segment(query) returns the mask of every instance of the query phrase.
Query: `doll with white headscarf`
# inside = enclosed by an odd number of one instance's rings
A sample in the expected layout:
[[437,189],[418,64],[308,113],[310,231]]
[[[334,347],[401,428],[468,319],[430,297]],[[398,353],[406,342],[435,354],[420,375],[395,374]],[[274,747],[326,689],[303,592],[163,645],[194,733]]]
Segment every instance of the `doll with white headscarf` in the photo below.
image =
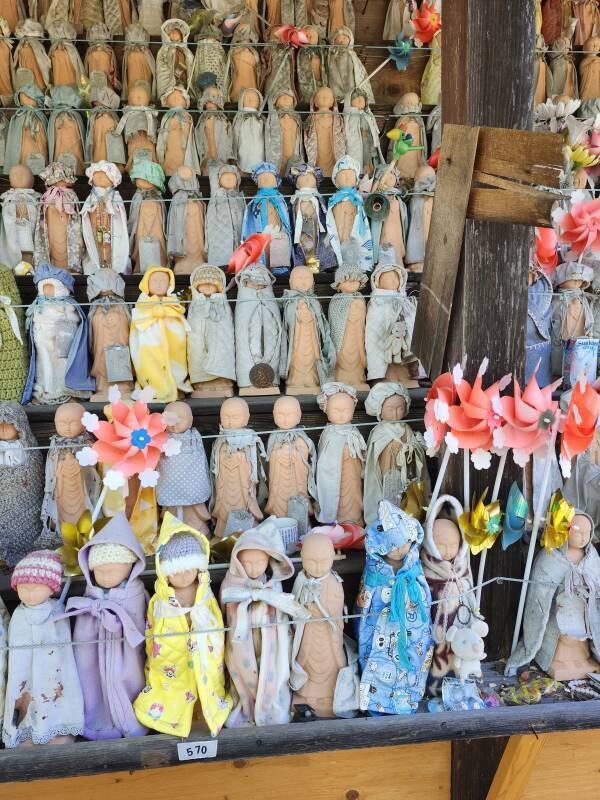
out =
[[262,96],[258,90],[253,88],[245,88],[240,91],[238,101],[238,110],[233,119],[232,125],[233,147],[233,155],[242,173],[251,173],[260,164],[264,161],[265,148],[264,135],[264,118],[260,111],[262,103]]
[[161,25],[161,39],[163,43],[159,49],[156,58],[156,73],[157,95],[162,100],[163,95],[175,86],[188,88],[191,82],[194,57],[187,43],[191,28],[181,19],[169,19]]
[[287,177],[296,190],[289,200],[293,242],[293,262],[297,267],[311,263],[308,259],[318,259],[320,271],[337,267],[336,257],[331,247],[325,226],[326,204],[318,189],[323,177],[320,168],[307,163],[294,162],[289,165]]
[[83,238],[86,249],[86,256],[84,260],[84,272],[89,273],[101,268],[108,268],[120,273],[128,273],[131,268],[129,253],[129,241],[127,225],[127,215],[123,200],[117,188],[121,182],[121,173],[115,164],[107,161],[99,161],[91,164],[86,170],[91,190],[82,207],[81,213]]
[[357,263],[366,271],[371,271],[373,264],[373,244],[368,219],[365,211],[363,199],[357,188],[360,175],[360,164],[349,156],[345,155],[336,162],[332,174],[332,180],[337,190],[329,200],[326,216],[326,225],[331,245],[339,265],[350,263]]

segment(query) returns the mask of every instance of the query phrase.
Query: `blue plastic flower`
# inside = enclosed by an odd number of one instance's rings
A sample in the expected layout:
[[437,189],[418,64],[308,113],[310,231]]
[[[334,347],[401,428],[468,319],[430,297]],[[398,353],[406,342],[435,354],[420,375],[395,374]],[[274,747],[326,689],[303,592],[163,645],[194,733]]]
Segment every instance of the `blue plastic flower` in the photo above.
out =
[[410,60],[411,48],[410,40],[405,38],[402,33],[399,33],[396,38],[394,46],[388,47],[390,59],[394,61],[397,70],[402,71],[406,70]]
[[151,438],[148,432],[145,428],[140,428],[132,431],[131,436],[131,445],[140,449],[141,450],[145,449],[147,445],[151,442]]

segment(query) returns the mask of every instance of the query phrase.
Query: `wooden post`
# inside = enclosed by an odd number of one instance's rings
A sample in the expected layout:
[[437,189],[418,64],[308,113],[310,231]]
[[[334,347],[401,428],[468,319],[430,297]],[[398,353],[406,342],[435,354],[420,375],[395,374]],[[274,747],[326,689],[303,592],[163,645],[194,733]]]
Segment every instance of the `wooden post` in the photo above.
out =
[[[534,67],[534,3],[520,0],[444,0],[442,98],[443,122],[530,130],[532,126],[533,71]],[[486,356],[490,359],[487,375],[490,381],[512,371],[521,381],[523,376],[527,302],[527,267],[532,230],[524,226],[467,219],[449,330],[445,366],[455,364],[466,353],[468,357],[468,379],[472,380],[482,359]],[[506,655],[510,647],[511,625],[506,622],[514,619],[519,592],[519,584],[506,583],[483,592],[483,612],[490,626],[485,648],[490,659]],[[522,577],[522,562],[519,547],[504,550],[497,544],[488,555],[486,574]],[[460,492],[462,481],[460,458],[450,461],[448,484],[454,492]],[[505,497],[511,482],[522,477],[509,457],[499,497]],[[472,493],[480,493],[490,479],[488,474],[473,471],[471,475]]]

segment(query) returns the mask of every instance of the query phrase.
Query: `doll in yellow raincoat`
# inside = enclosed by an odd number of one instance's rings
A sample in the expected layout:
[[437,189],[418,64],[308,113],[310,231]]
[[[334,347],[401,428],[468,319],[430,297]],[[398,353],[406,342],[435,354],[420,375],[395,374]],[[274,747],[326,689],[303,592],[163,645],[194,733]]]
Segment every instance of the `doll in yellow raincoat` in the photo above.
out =
[[[220,608],[211,590],[208,568],[209,544],[205,536],[177,519],[167,511],[162,524],[156,554],[156,573],[155,592],[150,601],[147,614],[146,669],[146,685],[135,701],[134,708],[138,720],[145,726],[163,733],[184,737],[189,736],[196,702],[200,703],[202,714],[213,737],[219,733],[232,708],[232,700],[225,688],[223,621]],[[194,634],[194,630],[206,631],[219,628],[218,632]]]
[[185,310],[174,295],[175,283],[174,273],[167,267],[152,267],[144,275],[139,285],[141,293],[132,311],[130,338],[130,351],[137,378],[137,388],[152,387],[157,402],[170,402],[178,399],[178,391],[189,393],[193,390],[188,380],[187,341],[189,326],[185,317]]

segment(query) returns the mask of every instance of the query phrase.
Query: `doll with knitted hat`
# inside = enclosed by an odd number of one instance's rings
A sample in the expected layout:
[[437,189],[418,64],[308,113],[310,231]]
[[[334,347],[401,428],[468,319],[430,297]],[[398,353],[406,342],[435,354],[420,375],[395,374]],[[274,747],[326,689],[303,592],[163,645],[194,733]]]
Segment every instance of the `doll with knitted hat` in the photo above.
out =
[[17,593],[20,601],[11,618],[8,635],[9,655],[2,738],[6,748],[13,748],[23,745],[60,744],[72,741],[84,731],[84,711],[82,691],[71,642],[70,622],[63,615],[64,608],[60,600],[52,597],[60,591],[62,576],[62,564],[59,554],[49,550],[39,550],[31,553],[17,564],[11,579],[11,586]]
[[140,576],[147,565],[143,550],[123,512],[117,514],[78,551],[78,562],[86,583],[83,597],[70,597],[66,605],[67,616],[75,617],[74,634],[74,654],[83,692],[85,722],[83,736],[92,741],[144,735],[147,729],[137,721],[132,704],[144,685],[144,654],[145,618],[148,596]]
[[87,274],[101,268],[112,269],[119,273],[128,273],[131,268],[129,254],[129,246],[126,209],[123,200],[117,188],[121,182],[122,176],[117,166],[109,161],[93,162],[85,171],[91,190],[81,209],[83,239],[86,247],[86,256],[84,262],[84,270]]
[[159,732],[184,737],[189,735],[197,707],[212,736],[217,736],[230,713],[232,700],[225,687],[223,618],[217,601],[211,589],[208,569],[209,545],[205,536],[167,512],[162,523],[156,554],[156,575],[155,590],[148,607],[146,629],[146,684],[133,704],[140,723]]
[[148,159],[134,161],[130,174],[131,179],[135,182],[136,190],[130,205],[128,223],[130,247],[135,272],[144,274],[150,266],[167,264],[166,241],[166,214],[165,205],[162,195],[165,189],[165,175],[160,165]]
[[28,371],[28,344],[25,328],[25,310],[22,306],[22,301],[13,270],[0,262],[0,295],[2,302],[0,309],[0,401],[17,401],[21,399],[25,385]]
[[61,269],[67,269],[73,273],[81,273],[83,249],[82,228],[79,199],[73,187],[77,180],[74,168],[59,161],[54,161],[40,172],[40,178],[44,181],[46,188],[39,201],[39,212],[35,232],[34,265],[37,269],[42,263],[49,263]]

